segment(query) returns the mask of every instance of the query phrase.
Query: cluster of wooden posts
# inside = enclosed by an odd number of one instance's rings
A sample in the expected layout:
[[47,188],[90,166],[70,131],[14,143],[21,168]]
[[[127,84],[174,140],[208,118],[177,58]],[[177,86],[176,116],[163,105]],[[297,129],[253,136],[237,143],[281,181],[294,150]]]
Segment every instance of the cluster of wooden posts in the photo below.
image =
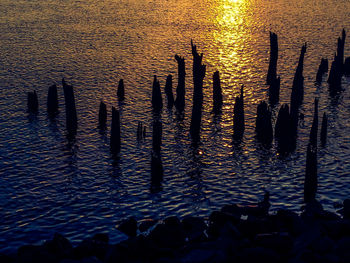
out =
[[[295,150],[296,145],[298,124],[300,116],[299,109],[303,101],[304,93],[304,81],[303,72],[304,58],[307,48],[306,43],[302,46],[298,63],[293,81],[290,104],[282,104],[279,110],[274,129],[273,128],[271,109],[278,103],[280,92],[280,78],[277,74],[278,48],[278,39],[275,33],[270,32],[270,58],[266,82],[269,87],[269,102],[261,101],[257,107],[256,125],[255,129],[257,140],[266,147],[271,147],[274,137],[277,144],[277,150],[282,156]],[[200,140],[200,135],[202,116],[203,92],[203,82],[206,72],[206,66],[202,64],[203,54],[198,53],[196,45],[191,42],[193,61],[193,87],[192,112],[190,126],[190,133],[192,141],[196,146]],[[317,184],[318,100],[315,98],[313,120],[307,152],[304,199],[306,203],[315,199]],[[342,36],[338,38],[338,46],[328,76],[329,89],[331,97],[341,91],[341,82],[343,75],[350,75],[350,57],[346,58],[344,63],[344,49],[346,34],[343,29]],[[168,108],[176,107],[177,112],[182,113],[185,107],[185,59],[175,54],[175,59],[178,64],[178,84],[176,90],[176,99],[174,99],[172,88],[172,75],[167,75],[165,90]],[[162,138],[162,122],[158,119],[154,119],[153,126],[152,162],[151,163],[152,177],[158,186],[163,177],[163,169],[160,154]],[[66,112],[66,127],[69,134],[75,136],[77,129],[77,115],[73,87],[67,84],[63,78],[62,82],[64,93]],[[233,140],[238,143],[242,140],[245,128],[244,113],[244,88],[242,85],[240,95],[236,97],[233,115]],[[119,154],[121,147],[120,120],[119,111],[112,106],[112,115],[110,141],[110,150],[114,156]],[[213,73],[213,113],[217,114],[221,112],[223,100],[219,71]],[[156,76],[154,76],[152,91],[152,107],[155,114],[159,114],[163,107],[161,88]],[[58,111],[57,87],[54,85],[49,88],[47,100],[47,111],[50,116],[55,116]],[[106,129],[107,113],[107,106],[102,100],[100,103],[98,119],[100,129]],[[28,93],[28,111],[32,113],[38,112],[38,101],[36,91]],[[328,60],[322,58],[316,77],[316,82],[321,83],[324,75],[328,70]],[[322,147],[326,144],[327,130],[327,114],[323,113],[320,138]],[[125,99],[124,81],[120,79],[117,92],[118,100],[121,101]],[[137,130],[137,140],[144,140],[146,133],[146,129],[140,121]]]

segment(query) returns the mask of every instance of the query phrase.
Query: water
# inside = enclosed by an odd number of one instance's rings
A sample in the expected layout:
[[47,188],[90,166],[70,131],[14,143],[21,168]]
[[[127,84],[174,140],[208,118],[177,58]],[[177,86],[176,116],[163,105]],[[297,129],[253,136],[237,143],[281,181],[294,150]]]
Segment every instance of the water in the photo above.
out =
[[[113,242],[120,236],[114,227],[121,218],[132,215],[139,219],[148,217],[162,218],[168,215],[207,215],[214,209],[228,203],[250,203],[261,199],[265,189],[271,192],[272,211],[282,207],[299,211],[302,204],[302,197],[306,147],[312,119],[314,96],[320,99],[320,114],[329,113],[329,130],[327,148],[319,148],[319,179],[318,198],[326,208],[334,210],[333,205],[350,196],[350,103],[349,78],[343,78],[344,91],[335,99],[330,99],[325,81],[319,88],[313,84],[321,57],[332,59],[342,28],[350,31],[348,12],[350,5],[349,1],[279,0],[143,0],[59,1],[45,0],[18,1],[2,0],[0,7],[0,144],[0,250],[8,252],[23,244],[40,242],[59,232],[76,242],[97,232],[109,232]],[[297,150],[287,158],[279,158],[275,146],[270,150],[263,150],[253,137],[257,102],[267,98],[266,74],[268,66],[269,30],[278,33],[279,47],[278,73],[281,77],[281,103],[289,103],[292,80],[302,44],[308,42],[304,68],[305,86],[304,104],[301,109],[306,119],[299,129]],[[174,74],[174,91],[177,83],[177,64],[174,58],[175,53],[186,58],[186,104],[184,121],[177,120],[174,111],[163,110],[161,118],[163,125],[163,144],[161,154],[165,171],[161,192],[151,193],[150,167],[152,118],[151,103],[151,88],[154,73],[159,77],[163,88],[167,74]],[[192,149],[189,134],[192,91],[192,58],[190,47],[191,38],[204,55],[204,62],[207,66],[201,136],[201,143],[198,149]],[[54,83],[60,84],[62,76],[75,87],[79,126],[75,142],[68,142],[66,137],[63,92],[59,85],[60,113],[53,123],[46,115],[46,99],[48,86]],[[241,84],[245,85],[246,132],[240,148],[232,145],[233,105]],[[111,106],[117,106],[121,113],[122,145],[119,162],[112,159],[109,150],[109,141]],[[223,114],[216,118],[211,114],[212,75],[215,70],[220,71],[224,96]],[[39,97],[39,114],[35,117],[26,114],[26,91],[37,90]],[[108,129],[106,134],[100,134],[97,125],[98,106],[101,99],[108,105]],[[126,102],[118,103],[116,94],[119,78],[124,78],[126,89]],[[140,143],[136,141],[137,121],[142,121],[147,127],[147,139]],[[346,42],[345,55],[350,56],[349,37]]]

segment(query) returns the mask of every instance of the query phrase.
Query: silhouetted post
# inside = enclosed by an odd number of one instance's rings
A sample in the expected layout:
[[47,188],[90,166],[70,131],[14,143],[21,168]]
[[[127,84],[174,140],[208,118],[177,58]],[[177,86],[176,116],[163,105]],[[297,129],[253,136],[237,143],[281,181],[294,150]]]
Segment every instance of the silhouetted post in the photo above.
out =
[[112,107],[112,113],[111,132],[110,143],[110,147],[112,154],[118,154],[120,151],[121,146],[120,119],[119,111],[114,108],[116,107]]
[[325,112],[323,115],[321,127],[321,132],[320,136],[321,142],[321,146],[324,147],[326,143],[327,137],[327,132],[328,120],[327,115]]
[[123,79],[120,79],[118,86],[117,95],[119,101],[123,101],[125,98],[125,91]]
[[244,99],[243,92],[243,86],[242,84],[240,92],[240,96],[237,96],[235,100],[234,110],[234,114],[233,119],[234,120],[233,127],[234,134],[233,135],[234,140],[239,141],[242,139],[244,132],[245,128],[244,119],[244,102],[243,97]]
[[350,75],[350,57],[348,57],[345,59],[344,66],[344,73],[347,77],[348,76]]
[[294,76],[292,89],[291,96],[290,111],[290,115],[292,119],[292,129],[293,135],[296,139],[297,133],[298,122],[299,112],[299,108],[302,103],[304,94],[304,85],[303,68],[304,58],[306,51],[307,47],[306,42],[302,47],[296,72]]
[[162,98],[161,93],[160,85],[158,80],[157,79],[156,75],[154,75],[153,85],[152,90],[152,106],[154,111],[156,112],[160,112],[163,106]]
[[216,71],[213,75],[213,111],[214,113],[218,113],[221,112],[222,104],[223,104],[222,91],[221,87],[219,71]]
[[161,189],[161,184],[163,180],[163,173],[164,175],[163,167],[160,155],[158,154],[152,153],[151,164],[151,192],[154,193],[159,192]]
[[162,123],[158,120],[154,120],[153,125],[153,139],[152,143],[153,151],[158,154],[160,153],[162,141]]
[[36,91],[35,90],[32,92],[28,92],[27,95],[27,111],[31,113],[37,113],[38,111],[38,99]]
[[193,142],[197,143],[200,139],[200,135],[201,117],[202,113],[203,91],[203,81],[206,71],[206,66],[202,64],[203,54],[198,55],[197,48],[193,43],[191,39],[191,44],[193,59],[193,80],[194,84],[193,99],[192,115],[191,117],[190,132]]
[[318,125],[318,100],[319,99],[315,98],[314,105],[314,115],[311,129],[310,134],[310,142],[311,146],[316,147],[317,147],[317,143]]
[[312,146],[309,142],[307,149],[306,164],[306,168],[304,186],[304,202],[307,203],[314,201],[315,201],[317,189],[317,147]]
[[337,47],[337,51],[334,57],[334,61],[332,62],[328,80],[330,92],[331,95],[337,94],[336,93],[341,90],[341,80],[344,73],[344,49],[346,34],[344,28],[342,32],[342,37],[339,37],[338,40]]
[[49,115],[50,116],[51,116],[55,115],[58,111],[58,100],[57,87],[54,83],[54,85],[50,86],[48,90],[47,103],[47,111]]
[[277,34],[270,32],[270,59],[267,77],[266,82],[269,85],[271,85],[272,81],[276,79],[277,77],[277,70],[278,50],[278,43]]
[[282,154],[286,154],[290,152],[294,149],[295,145],[295,139],[293,134],[292,127],[293,125],[291,116],[289,111],[289,107],[288,104],[283,104],[280,109],[278,115],[275,127],[275,137],[277,141],[278,145],[278,152]]
[[102,101],[100,102],[99,111],[98,119],[99,121],[99,128],[104,129],[106,126],[107,115],[107,111],[106,104]]
[[67,84],[64,79],[62,79],[62,83],[63,87],[65,100],[66,118],[66,127],[69,133],[71,134],[75,134],[77,129],[77,115],[75,103],[74,93],[73,86]]
[[186,76],[185,67],[185,60],[184,58],[177,55],[175,55],[175,58],[178,63],[178,85],[176,91],[176,96],[175,105],[178,111],[181,112],[184,110],[185,104],[185,74]]
[[172,88],[172,75],[170,74],[167,76],[165,88],[165,93],[167,97],[167,102],[168,102],[167,106],[170,110],[172,108],[174,104],[174,100]]
[[274,79],[272,79],[269,88],[269,102],[272,106],[273,105],[277,104],[279,100],[280,86],[280,77]]
[[328,59],[321,58],[321,62],[318,69],[316,77],[316,81],[317,83],[321,83],[322,82],[322,78],[325,73],[328,72]]
[[265,145],[271,145],[273,138],[273,131],[271,117],[271,111],[266,102],[262,101],[258,106],[257,108],[256,127],[257,138],[259,141]]

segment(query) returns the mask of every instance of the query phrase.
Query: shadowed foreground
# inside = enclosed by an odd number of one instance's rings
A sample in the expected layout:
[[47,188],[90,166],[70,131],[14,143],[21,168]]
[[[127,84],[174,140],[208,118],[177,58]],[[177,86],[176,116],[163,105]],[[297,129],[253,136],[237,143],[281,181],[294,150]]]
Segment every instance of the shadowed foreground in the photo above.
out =
[[12,256],[0,255],[0,262],[60,262],[64,263],[91,262],[191,262],[350,262],[350,200],[345,200],[344,205],[340,212],[343,217],[327,211],[316,201],[308,203],[300,215],[288,210],[280,210],[273,215],[268,213],[270,205],[269,200],[269,193],[266,193],[263,201],[251,206],[226,205],[219,211],[212,212],[208,219],[197,217],[186,217],[180,220],[176,217],[169,217],[162,221],[157,221],[150,219],[137,221],[133,218],[121,221],[117,228],[125,234],[125,240],[117,244],[109,244],[109,238],[107,234],[97,234],[83,241],[74,248],[66,238],[56,233],[52,239],[39,246],[29,245],[23,246],[18,249],[17,254]]

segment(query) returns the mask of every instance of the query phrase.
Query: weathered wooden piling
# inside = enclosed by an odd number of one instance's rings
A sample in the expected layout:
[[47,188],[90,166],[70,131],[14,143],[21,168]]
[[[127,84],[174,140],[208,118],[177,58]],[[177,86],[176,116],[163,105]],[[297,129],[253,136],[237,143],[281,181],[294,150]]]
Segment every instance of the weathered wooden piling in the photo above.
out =
[[64,79],[62,79],[62,83],[63,87],[65,100],[66,118],[66,127],[69,134],[75,134],[77,129],[77,115],[75,101],[73,86],[67,84]]
[[144,127],[142,122],[140,121],[138,122],[137,133],[137,141],[141,141],[141,140],[145,139],[146,129],[146,127]]
[[160,155],[156,153],[152,153],[151,162],[151,192],[154,193],[159,192],[161,189],[161,184],[163,180],[164,171],[163,168],[161,157]]
[[257,108],[256,127],[255,129],[256,131],[258,141],[259,141],[266,146],[271,145],[273,138],[273,131],[271,117],[271,111],[266,102],[262,101],[258,106]]
[[333,62],[332,62],[330,71],[328,79],[330,93],[332,97],[334,95],[341,90],[341,80],[344,73],[344,50],[346,34],[344,28],[342,32],[342,37],[338,38],[337,48],[337,52],[335,54]]
[[157,79],[156,75],[154,75],[153,85],[152,90],[152,104],[153,110],[157,113],[159,113],[161,110],[163,106],[161,91],[159,82]]
[[186,76],[185,67],[185,60],[183,57],[176,55],[175,54],[175,58],[178,63],[178,83],[176,91],[176,96],[175,105],[178,111],[181,112],[184,110],[185,104],[185,74]]
[[272,106],[273,105],[277,104],[279,100],[280,88],[280,77],[274,79],[272,79],[269,88],[269,102]]
[[27,95],[27,111],[30,113],[37,113],[38,111],[38,99],[36,91],[35,90],[32,92],[28,92]]
[[106,128],[107,114],[107,109],[106,104],[102,101],[101,100],[99,107],[99,113],[98,118],[99,124],[99,128],[102,129]]
[[306,168],[304,186],[304,202],[307,203],[314,201],[315,201],[316,197],[317,187],[317,147],[312,146],[310,142],[307,147],[306,164]]
[[153,128],[152,143],[152,147],[154,152],[158,154],[160,153],[162,142],[162,123],[158,120],[154,120],[153,123]]
[[206,70],[206,66],[202,64],[203,54],[198,54],[196,45],[193,44],[191,39],[191,44],[193,59],[193,81],[194,85],[193,98],[193,103],[191,121],[190,128],[190,132],[192,140],[195,143],[199,142],[200,138],[201,115],[202,115],[203,91],[203,80],[205,76]]
[[315,98],[314,105],[314,113],[312,125],[310,132],[310,136],[309,139],[311,146],[316,147],[317,147],[317,143],[318,127],[318,100],[319,99]]
[[306,42],[302,47],[298,63],[294,77],[291,95],[291,111],[293,111],[294,104],[297,109],[302,103],[304,94],[304,82],[303,71],[304,57],[306,52],[307,46]]
[[121,78],[118,84],[117,95],[119,101],[123,101],[125,98],[125,90],[123,78],[122,80]]
[[295,138],[292,129],[293,124],[291,115],[290,113],[288,104],[283,104],[280,109],[278,115],[275,127],[275,138],[277,142],[277,148],[278,152],[282,154],[286,154],[294,150],[295,144]]
[[119,111],[114,108],[116,107],[112,107],[112,116],[111,129],[110,144],[110,148],[113,155],[114,153],[114,155],[119,153],[121,148],[121,137],[120,122],[120,118]]
[[244,99],[243,90],[244,86],[242,84],[240,92],[240,96],[237,96],[235,100],[233,122],[233,136],[234,140],[239,141],[242,139],[244,132],[245,128],[244,111]]
[[170,110],[172,108],[174,104],[174,100],[172,88],[172,76],[170,73],[167,77],[165,87],[165,93],[167,97],[167,106]]
[[266,82],[269,85],[271,85],[272,81],[274,81],[277,77],[277,70],[278,50],[278,41],[277,34],[270,32],[270,58],[268,72]]
[[324,74],[328,72],[328,59],[322,58],[318,69],[316,77],[316,81],[317,83],[321,83],[322,82],[322,78]]
[[327,130],[328,122],[328,118],[326,113],[323,114],[323,115],[321,127],[320,139],[321,141],[321,146],[324,147],[326,143],[327,139]]
[[222,92],[220,78],[219,71],[215,71],[213,75],[213,111],[214,113],[218,113],[222,111],[221,110],[223,102]]
[[54,85],[50,86],[48,90],[47,103],[47,111],[49,115],[50,116],[51,116],[55,115],[58,111],[58,98],[57,87],[54,83]]
[[344,66],[344,75],[349,76],[350,74],[350,57],[348,57],[345,59]]

